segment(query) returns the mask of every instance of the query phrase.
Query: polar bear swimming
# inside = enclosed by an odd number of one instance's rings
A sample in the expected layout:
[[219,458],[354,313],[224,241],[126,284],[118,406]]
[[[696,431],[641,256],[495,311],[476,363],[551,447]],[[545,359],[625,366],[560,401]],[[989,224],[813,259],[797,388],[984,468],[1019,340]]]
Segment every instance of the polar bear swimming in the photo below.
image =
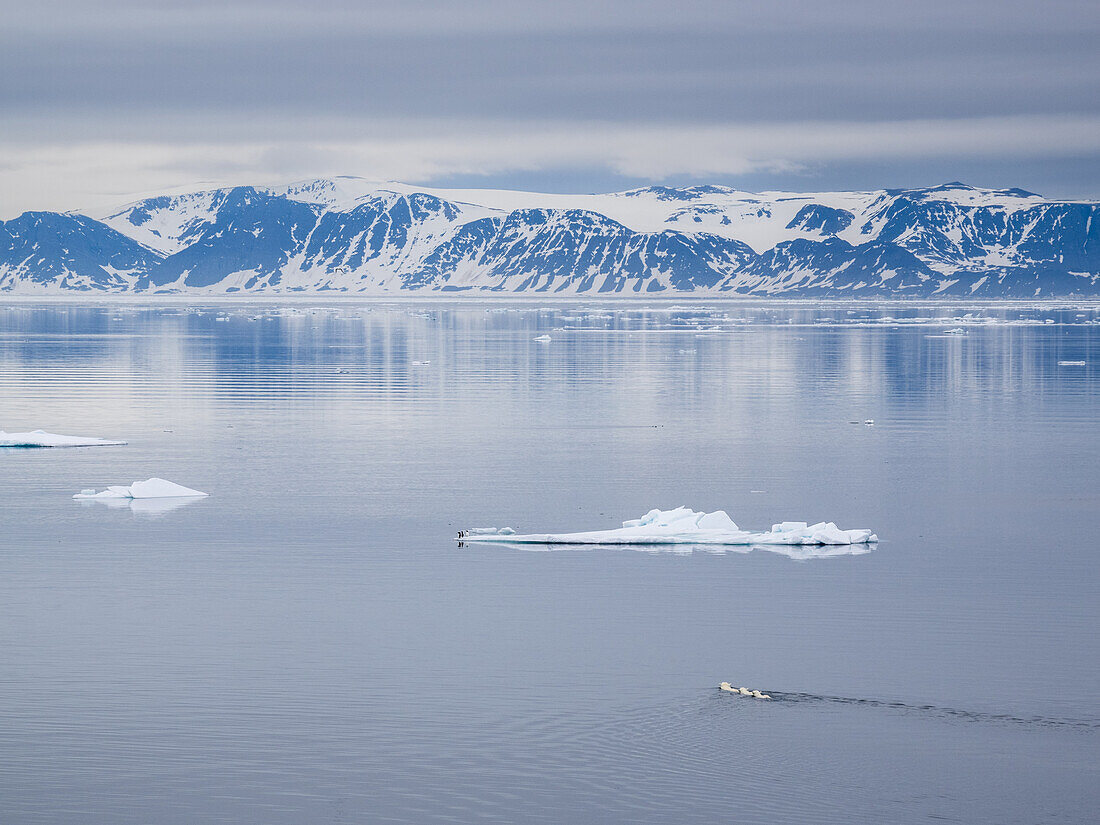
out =
[[728,682],[721,682],[718,688],[722,691],[732,693],[743,696],[760,699],[771,699],[772,697],[757,690],[750,690],[744,687],[734,687]]

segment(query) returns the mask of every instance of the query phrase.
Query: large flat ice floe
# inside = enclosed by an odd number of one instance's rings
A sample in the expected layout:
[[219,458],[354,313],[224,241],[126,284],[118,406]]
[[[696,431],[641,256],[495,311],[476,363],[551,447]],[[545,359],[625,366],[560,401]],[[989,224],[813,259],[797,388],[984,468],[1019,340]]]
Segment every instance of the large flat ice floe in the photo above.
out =
[[136,482],[128,486],[109,486],[104,491],[85,490],[73,496],[74,499],[85,500],[113,500],[206,497],[207,493],[188,488],[156,477],[144,481]]
[[514,544],[629,545],[720,545],[741,546],[762,545],[799,546],[803,545],[834,546],[866,545],[878,541],[877,536],[868,529],[842,530],[830,521],[810,525],[805,522],[786,521],[774,524],[769,532],[743,531],[724,511],[696,512],[684,506],[671,510],[652,510],[640,518],[624,521],[621,528],[595,531],[570,533],[516,534],[508,528],[493,531],[482,529],[462,534],[459,538],[465,541],[484,541]]
[[126,445],[125,441],[108,440],[99,438],[63,435],[50,433],[41,430],[19,433],[8,433],[0,430],[0,447],[31,448],[66,447],[110,446]]

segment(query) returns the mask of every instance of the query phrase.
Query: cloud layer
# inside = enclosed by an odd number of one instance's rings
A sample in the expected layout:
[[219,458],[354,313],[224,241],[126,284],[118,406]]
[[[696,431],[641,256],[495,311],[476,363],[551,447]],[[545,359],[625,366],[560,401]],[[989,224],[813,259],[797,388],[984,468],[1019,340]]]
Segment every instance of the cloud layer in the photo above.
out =
[[[1027,185],[1080,195],[1100,195],[1100,18],[1092,3],[946,2],[703,2],[534,3],[479,0],[464,3],[258,2],[164,4],[94,0],[47,0],[6,10],[0,42],[0,217],[29,208],[82,208],[138,191],[209,183],[253,182],[339,173],[437,183],[491,176],[496,184],[565,176],[638,182],[690,178],[789,185],[801,176],[810,188],[857,186],[920,183],[919,175],[948,170],[987,185]],[[1070,182],[1044,172],[1061,163],[1076,170]]]

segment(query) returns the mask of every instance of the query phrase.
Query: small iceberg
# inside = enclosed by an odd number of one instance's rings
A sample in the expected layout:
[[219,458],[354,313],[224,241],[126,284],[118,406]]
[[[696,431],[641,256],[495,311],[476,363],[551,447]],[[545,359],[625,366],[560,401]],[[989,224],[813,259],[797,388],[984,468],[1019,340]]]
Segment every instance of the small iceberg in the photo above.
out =
[[98,438],[54,434],[39,430],[21,433],[8,433],[0,430],[0,447],[21,448],[78,447],[101,446],[117,446],[126,445],[126,441],[109,440]]
[[551,335],[544,334],[537,336],[533,339],[536,342],[544,343],[548,343],[552,341]]
[[684,506],[671,510],[653,509],[641,518],[624,521],[621,528],[586,532],[547,534],[511,534],[503,532],[487,533],[484,528],[459,534],[459,540],[503,542],[516,544],[639,545],[820,545],[845,546],[870,544],[878,541],[877,536],[869,529],[842,530],[834,522],[821,522],[811,525],[801,521],[786,521],[774,524],[769,532],[742,531],[725,511],[697,512]]
[[156,477],[140,482],[135,482],[128,486],[109,486],[105,490],[97,492],[93,489],[86,489],[72,497],[78,500],[122,500],[207,497],[207,493],[188,488]]

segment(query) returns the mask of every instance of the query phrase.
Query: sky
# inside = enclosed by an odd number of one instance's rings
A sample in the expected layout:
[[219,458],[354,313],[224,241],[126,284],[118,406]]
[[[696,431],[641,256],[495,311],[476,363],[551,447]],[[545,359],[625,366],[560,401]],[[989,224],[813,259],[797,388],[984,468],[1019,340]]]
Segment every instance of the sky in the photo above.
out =
[[514,188],[559,192],[601,192],[652,184],[722,183],[745,189],[810,191],[913,187],[958,180],[992,188],[1019,187],[1058,198],[1100,199],[1100,5],[1094,0],[879,0],[738,2],[734,0],[567,0],[357,1],[349,0],[192,0],[176,3],[129,0],[0,0],[0,220],[34,209],[97,211],[149,194],[237,184],[272,184],[335,174],[436,186]]

